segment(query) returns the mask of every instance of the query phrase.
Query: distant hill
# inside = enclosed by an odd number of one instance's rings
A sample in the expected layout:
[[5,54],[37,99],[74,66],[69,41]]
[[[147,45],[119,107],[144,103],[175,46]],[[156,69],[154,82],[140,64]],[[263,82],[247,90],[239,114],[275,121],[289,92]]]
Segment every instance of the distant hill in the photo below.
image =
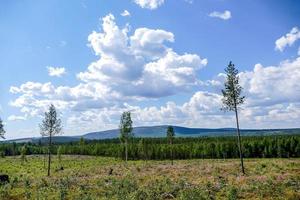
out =
[[[191,137],[210,136],[214,137],[215,136],[231,136],[236,134],[236,129],[232,128],[220,128],[216,129],[202,128],[190,128],[178,126],[173,126],[175,133],[177,137]],[[135,137],[165,137],[168,125],[163,125],[161,126],[155,126],[135,127],[133,130]],[[242,135],[268,135],[291,134],[300,134],[300,128],[296,129],[244,129],[240,131]],[[110,130],[97,132],[88,133],[82,136],[86,139],[104,139],[117,138],[119,135],[119,130],[117,129]]]
[[[204,136],[208,137],[225,136],[236,136],[236,129],[232,128],[220,128],[216,129],[200,128],[190,128],[178,126],[173,126],[175,131],[176,137],[199,137]],[[119,129],[110,130],[88,133],[81,136],[57,136],[53,138],[53,142],[56,143],[74,142],[79,141],[81,137],[87,140],[96,140],[118,138],[119,136]],[[300,134],[300,128],[294,129],[241,129],[241,135],[253,136],[272,135]],[[133,132],[135,137],[165,137],[166,135],[167,125],[163,125],[159,126],[154,126],[134,127]],[[11,140],[4,142],[15,142],[19,143],[28,142],[37,143],[41,142],[44,143],[49,140],[46,138],[37,137],[33,138],[27,138]]]

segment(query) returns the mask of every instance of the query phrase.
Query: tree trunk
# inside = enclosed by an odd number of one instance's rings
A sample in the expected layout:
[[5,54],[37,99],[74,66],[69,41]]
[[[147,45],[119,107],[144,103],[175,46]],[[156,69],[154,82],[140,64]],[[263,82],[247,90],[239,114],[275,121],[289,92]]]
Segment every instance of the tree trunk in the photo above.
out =
[[50,134],[49,139],[48,154],[48,171],[47,175],[50,176],[50,172],[51,158],[51,151],[52,139],[51,135],[52,137],[52,134]]
[[126,138],[125,145],[125,159],[126,163],[128,159],[128,153],[127,144],[127,140]]
[[173,154],[172,141],[170,142],[170,146],[171,150],[170,148],[171,154],[171,163],[173,166]]
[[242,173],[245,174],[244,166],[243,161],[243,156],[241,144],[240,130],[239,125],[238,114],[237,107],[235,104],[235,114],[236,118],[237,132],[238,142],[239,154],[241,163]]

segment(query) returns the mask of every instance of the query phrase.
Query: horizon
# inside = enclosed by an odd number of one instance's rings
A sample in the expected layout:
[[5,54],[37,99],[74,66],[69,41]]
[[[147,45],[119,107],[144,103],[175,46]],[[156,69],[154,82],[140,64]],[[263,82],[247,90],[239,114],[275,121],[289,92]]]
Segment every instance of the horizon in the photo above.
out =
[[240,84],[244,88],[243,93],[247,99],[239,112],[241,129],[299,129],[300,110],[300,2],[291,1],[275,1],[247,0],[242,2],[224,1],[169,0],[135,1],[100,0],[63,2],[58,0],[34,2],[27,0],[4,2],[0,3],[0,47],[2,76],[0,82],[0,116],[4,123],[6,132],[6,140],[36,137],[40,137],[38,125],[42,122],[43,114],[51,103],[55,105],[63,122],[64,132],[63,136],[73,136],[86,133],[117,129],[122,111],[132,111],[133,127],[148,127],[169,124],[191,128],[202,127],[213,129],[235,126],[234,114],[230,112],[224,113],[221,109],[222,90],[225,81],[224,70],[231,60],[239,71]]
[[[144,128],[161,127],[165,127],[172,126],[173,128],[176,127],[190,129],[201,129],[216,130],[220,130],[225,129],[223,130],[230,129],[236,131],[236,128],[232,127],[220,127],[216,128],[190,127],[181,126],[173,125],[155,125],[153,126],[133,126],[133,130],[135,128]],[[117,128],[113,128],[115,129],[108,129],[99,131],[87,132],[82,133],[77,135],[67,135],[61,134],[53,136],[51,137],[81,137],[89,134],[107,132],[111,131],[120,130]],[[253,129],[249,128],[245,129],[240,129],[240,131],[260,131],[279,130],[291,130],[300,129],[300,127],[292,127],[290,128],[285,128],[263,129]],[[6,142],[10,141],[26,139],[43,138],[47,138],[40,135],[36,135],[38,136],[27,137],[23,137],[10,139],[5,138],[5,139],[0,141]],[[176,136],[176,130],[174,133],[175,133]],[[189,137],[191,136],[186,136]],[[98,139],[101,140],[103,139]]]

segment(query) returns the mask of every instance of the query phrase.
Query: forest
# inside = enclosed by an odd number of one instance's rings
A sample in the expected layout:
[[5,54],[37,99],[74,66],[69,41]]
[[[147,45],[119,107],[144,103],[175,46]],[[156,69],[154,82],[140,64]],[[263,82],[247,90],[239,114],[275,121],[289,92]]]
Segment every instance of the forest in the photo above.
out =
[[[238,158],[239,154],[237,146],[236,137],[226,136],[228,137],[209,137],[187,138],[175,137],[172,145],[169,144],[167,138],[131,138],[128,144],[128,159],[133,160],[159,160],[170,159],[171,157],[170,151],[173,150],[173,159],[179,159],[216,158],[221,159]],[[243,153],[245,158],[285,158],[300,157],[300,135],[280,135],[278,136],[243,136],[242,140],[243,144]],[[114,139],[98,140],[84,140],[83,138],[78,142],[73,142],[61,144],[53,144],[52,149],[52,154],[57,154],[59,149],[60,154],[73,155],[88,155],[112,157],[124,159],[124,146],[118,138]],[[48,144],[39,143],[35,144],[29,143],[7,143],[0,145],[0,151],[2,156],[9,156],[20,155],[22,147],[25,147],[27,155],[34,154],[45,154],[48,148]]]

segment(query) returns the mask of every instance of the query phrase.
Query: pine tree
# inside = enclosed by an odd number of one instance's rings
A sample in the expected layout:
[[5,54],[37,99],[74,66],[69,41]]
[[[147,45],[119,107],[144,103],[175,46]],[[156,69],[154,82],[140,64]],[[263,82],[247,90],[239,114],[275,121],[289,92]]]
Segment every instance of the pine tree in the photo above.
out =
[[175,135],[174,130],[172,126],[169,126],[167,130],[167,137],[169,144],[170,152],[171,162],[173,166],[173,143]]
[[2,119],[0,117],[0,138],[5,139],[4,135],[6,131],[5,132],[4,127]]
[[27,160],[26,157],[27,153],[27,149],[26,144],[24,144],[21,149],[21,153],[20,151],[21,155],[21,159],[23,165]]
[[61,120],[58,118],[55,106],[51,104],[48,112],[45,112],[43,121],[42,122],[40,125],[40,132],[42,136],[46,136],[49,138],[48,149],[48,170],[47,175],[50,176],[51,155],[52,139],[52,137],[59,134],[62,130]]
[[241,95],[242,91],[243,88],[240,86],[239,82],[238,71],[235,67],[235,66],[231,61],[225,70],[227,76],[225,84],[225,88],[222,92],[223,96],[222,103],[223,101],[223,108],[221,108],[225,111],[234,111],[235,113],[236,122],[237,130],[238,146],[239,150],[239,154],[241,162],[242,173],[245,174],[244,166],[243,161],[243,155],[241,141],[239,124],[238,109],[240,105],[244,103],[245,97]]
[[84,153],[84,151],[85,141],[83,137],[81,137],[79,142],[80,148],[80,154],[83,155]]
[[121,142],[125,145],[125,160],[127,163],[128,157],[128,142],[131,137],[133,137],[132,129],[133,131],[132,125],[133,123],[131,119],[131,115],[130,111],[126,112],[123,112],[122,116],[121,114],[120,126],[119,124],[120,134],[120,138]]
[[60,168],[62,167],[62,148],[60,145],[57,150],[57,156]]

